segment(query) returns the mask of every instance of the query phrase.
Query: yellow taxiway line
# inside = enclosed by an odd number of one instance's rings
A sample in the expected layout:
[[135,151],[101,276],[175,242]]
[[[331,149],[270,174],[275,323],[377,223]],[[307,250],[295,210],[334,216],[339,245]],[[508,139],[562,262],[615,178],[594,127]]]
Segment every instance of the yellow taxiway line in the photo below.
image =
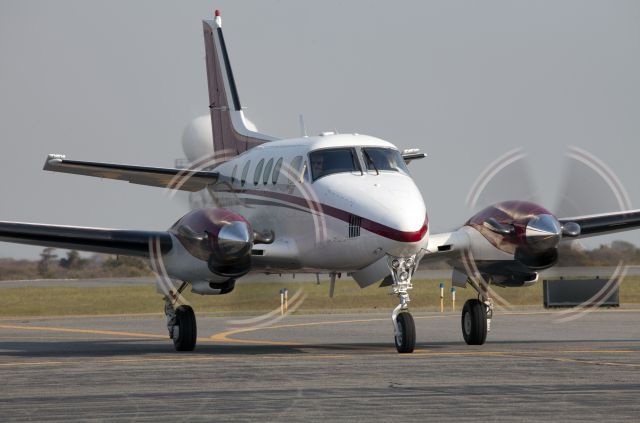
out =
[[[387,317],[381,318],[334,320],[317,322],[296,323],[232,329],[215,334],[208,338],[198,338],[198,342],[237,343],[241,344],[287,346],[295,347],[303,345],[297,342],[231,338],[235,335],[263,330],[267,330],[287,328],[331,325],[364,323],[391,320]],[[50,332],[118,336],[140,338],[167,339],[167,335],[163,335],[135,332],[63,328],[42,326],[12,325],[0,324],[0,329],[8,329]],[[414,316],[415,319],[435,319],[457,317],[457,313],[446,313],[424,316]],[[553,311],[507,312],[500,313],[504,315],[532,315],[553,314]],[[639,312],[638,308],[631,310],[600,310],[597,312]],[[496,354],[513,354],[509,352],[472,352],[478,355],[495,353]],[[435,353],[418,351],[414,355]],[[449,355],[463,355],[468,353],[457,353],[453,352]],[[597,350],[589,351],[567,351],[570,352],[597,352]],[[118,315],[111,315],[111,317],[123,317]],[[553,350],[548,352],[562,352]]]
[[[84,329],[60,328],[56,327],[35,326],[19,325],[8,325],[0,324],[0,329],[9,329],[48,332],[81,334],[89,334],[115,336],[141,338],[168,339],[168,335],[164,335],[144,333],[137,332],[115,331],[102,330]],[[210,342],[209,338],[198,338],[198,342]]]

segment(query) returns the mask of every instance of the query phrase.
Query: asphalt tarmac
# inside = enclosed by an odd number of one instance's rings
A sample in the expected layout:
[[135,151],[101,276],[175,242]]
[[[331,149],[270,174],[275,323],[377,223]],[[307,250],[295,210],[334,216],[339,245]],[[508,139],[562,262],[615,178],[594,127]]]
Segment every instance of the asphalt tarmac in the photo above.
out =
[[636,421],[640,413],[640,309],[611,309],[582,314],[539,311],[497,311],[486,345],[471,347],[464,344],[460,331],[460,316],[456,313],[415,313],[418,336],[416,352],[399,356],[393,345],[391,324],[387,314],[318,315],[292,316],[261,323],[268,327],[258,327],[254,321],[199,315],[199,344],[193,353],[176,353],[166,335],[163,315],[107,316],[0,320],[0,421],[290,421],[576,421]]

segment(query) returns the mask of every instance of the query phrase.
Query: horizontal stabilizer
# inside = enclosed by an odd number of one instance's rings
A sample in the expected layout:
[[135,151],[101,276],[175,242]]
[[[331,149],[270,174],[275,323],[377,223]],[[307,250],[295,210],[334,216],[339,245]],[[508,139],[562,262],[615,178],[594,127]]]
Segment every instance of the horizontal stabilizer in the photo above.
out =
[[13,222],[0,222],[0,241],[4,241],[32,245],[70,249],[102,253],[146,257],[150,257],[150,241],[159,240],[160,253],[165,253],[171,250],[172,246],[171,236],[166,232],[107,229],[53,225]]
[[51,155],[47,157],[43,170],[98,177],[125,181],[136,184],[188,191],[192,192],[202,190],[208,185],[215,183],[218,178],[218,172],[198,171],[170,168],[162,168],[117,164],[68,160],[62,155]]

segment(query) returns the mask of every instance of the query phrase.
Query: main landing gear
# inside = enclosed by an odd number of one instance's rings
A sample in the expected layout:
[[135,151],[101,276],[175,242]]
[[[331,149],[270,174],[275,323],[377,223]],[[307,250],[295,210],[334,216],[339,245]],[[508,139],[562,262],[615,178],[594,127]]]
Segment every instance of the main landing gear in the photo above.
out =
[[188,305],[181,305],[175,308],[176,302],[179,295],[186,287],[188,283],[184,282],[179,288],[176,294],[172,292],[168,295],[164,297],[165,303],[165,313],[167,320],[167,327],[170,337],[173,341],[176,351],[193,351],[196,345],[197,333],[197,328],[195,314],[192,308]]
[[465,302],[462,312],[461,324],[463,336],[465,341],[468,345],[481,345],[485,343],[490,326],[494,308],[493,302],[489,295],[487,282],[482,281],[482,287],[476,283],[470,283],[473,288],[478,292],[478,299],[470,299]]
[[408,310],[408,304],[410,300],[408,290],[412,289],[411,278],[416,268],[416,262],[415,255],[405,258],[388,256],[388,263],[393,281],[392,288],[392,293],[399,298],[400,304],[392,311],[392,320],[394,328],[395,342],[398,353],[410,353],[414,351],[415,345],[416,335],[414,319]]

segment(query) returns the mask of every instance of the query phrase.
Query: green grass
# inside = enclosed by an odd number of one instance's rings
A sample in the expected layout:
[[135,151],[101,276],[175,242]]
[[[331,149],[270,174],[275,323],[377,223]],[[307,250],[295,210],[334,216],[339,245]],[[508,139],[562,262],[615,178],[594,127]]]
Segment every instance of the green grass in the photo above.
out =
[[[333,298],[328,297],[329,286],[326,281],[321,284],[289,282],[275,283],[239,283],[231,294],[220,296],[202,296],[189,293],[185,296],[198,312],[207,312],[219,314],[258,314],[280,307],[279,292],[281,288],[288,288],[290,299],[298,289],[303,289],[306,298],[297,313],[334,313],[344,311],[366,312],[380,310],[388,312],[397,304],[396,298],[388,294],[389,289],[374,286],[362,290],[352,280],[338,280]],[[0,317],[123,314],[162,313],[163,303],[160,294],[151,286],[124,286],[120,287],[32,287],[0,289]],[[411,309],[416,310],[433,310],[439,308],[439,281],[414,281],[414,288],[411,292]],[[542,306],[542,282],[526,288],[495,288],[495,292],[511,304],[518,306]],[[640,304],[640,277],[627,277],[621,286],[620,299],[622,304]],[[475,290],[469,288],[456,290],[456,306],[459,311],[466,299],[476,297]],[[445,283],[445,308],[451,310],[450,282]]]

